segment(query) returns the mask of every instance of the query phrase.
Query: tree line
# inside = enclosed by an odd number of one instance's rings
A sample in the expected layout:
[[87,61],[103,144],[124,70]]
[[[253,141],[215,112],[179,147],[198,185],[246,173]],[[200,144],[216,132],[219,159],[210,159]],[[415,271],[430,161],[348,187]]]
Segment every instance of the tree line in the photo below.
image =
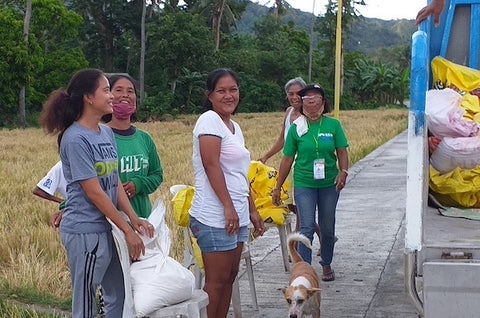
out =
[[[0,127],[35,126],[43,103],[50,92],[59,87],[65,87],[74,71],[87,67],[97,67],[108,73],[127,73],[137,79],[141,102],[137,116],[139,120],[159,120],[166,114],[174,115],[201,112],[204,95],[204,81],[207,73],[217,67],[233,68],[240,76],[241,103],[240,112],[263,112],[283,110],[287,106],[283,86],[291,78],[301,76],[307,81],[319,83],[325,87],[328,96],[333,100],[334,84],[334,65],[337,1],[329,0],[324,16],[312,17],[313,27],[310,31],[291,22],[283,22],[280,17],[291,9],[287,1],[276,0],[269,11],[255,20],[252,34],[236,32],[236,24],[251,1],[241,0],[186,0],[181,4],[176,0],[159,1],[130,0],[4,0],[0,5],[0,103],[2,110],[0,114]],[[386,104],[402,103],[407,96],[409,87],[409,47],[393,47],[382,53],[386,60],[373,59],[355,51],[343,51],[341,109],[373,108]],[[348,38],[353,21],[360,19],[357,9],[364,1],[344,0],[342,7],[343,38]],[[315,45],[311,50],[311,35],[315,37]]]

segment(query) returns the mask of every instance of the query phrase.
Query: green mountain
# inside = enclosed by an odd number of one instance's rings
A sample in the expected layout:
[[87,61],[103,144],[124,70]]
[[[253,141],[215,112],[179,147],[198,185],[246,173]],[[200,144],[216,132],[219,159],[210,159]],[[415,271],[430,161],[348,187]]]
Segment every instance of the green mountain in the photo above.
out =
[[[414,20],[400,19],[402,20],[384,20],[373,18],[366,18],[362,17],[354,21],[346,40],[344,44],[344,49],[350,51],[358,51],[364,54],[369,55],[382,48],[407,45],[411,44],[411,36],[416,30]],[[267,14],[271,9],[265,6],[250,2],[247,6],[239,21],[237,23],[237,33],[252,33],[253,26],[256,20]],[[305,12],[292,8],[288,8],[282,18],[284,22],[292,21],[299,27],[309,31],[312,17],[311,13]]]
[[408,20],[404,19],[400,20],[389,20],[389,21],[373,18],[363,18],[362,18],[354,22],[344,46],[346,50],[352,51],[356,50],[368,55],[380,49],[395,46],[411,45],[411,36],[416,30],[414,20]]

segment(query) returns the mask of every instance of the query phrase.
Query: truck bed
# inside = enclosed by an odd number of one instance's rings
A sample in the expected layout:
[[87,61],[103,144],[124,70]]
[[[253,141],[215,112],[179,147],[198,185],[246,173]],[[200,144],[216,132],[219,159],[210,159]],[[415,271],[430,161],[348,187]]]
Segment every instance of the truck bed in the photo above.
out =
[[470,249],[476,249],[480,248],[480,221],[473,220],[462,218],[442,216],[437,209],[429,207],[424,211],[423,226],[424,226],[423,239],[425,249],[436,248],[447,248]]
[[427,318],[445,317],[468,318],[480,316],[480,221],[444,216],[439,214],[438,210],[427,206],[428,190],[428,166],[427,129],[425,121],[425,93],[432,85],[432,75],[430,71],[430,62],[436,56],[441,56],[452,62],[479,69],[480,59],[480,0],[445,0],[446,7],[441,17],[439,27],[434,27],[432,18],[421,23],[419,31],[415,32],[412,38],[412,51],[409,126],[409,154],[407,158],[407,185],[405,251],[405,287],[420,316]]

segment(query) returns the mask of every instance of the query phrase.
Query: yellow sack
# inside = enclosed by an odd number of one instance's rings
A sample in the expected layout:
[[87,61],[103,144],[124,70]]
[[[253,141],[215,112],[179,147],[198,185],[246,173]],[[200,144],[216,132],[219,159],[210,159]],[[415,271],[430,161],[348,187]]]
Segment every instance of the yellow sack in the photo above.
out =
[[175,195],[172,200],[172,205],[175,219],[178,225],[185,227],[189,225],[189,210],[191,206],[191,202],[193,198],[194,192],[194,187],[190,186],[185,188],[178,191]]
[[191,235],[190,236],[191,242],[195,259],[200,269],[202,270],[204,269],[204,265],[202,256],[201,251],[197,243],[197,241],[195,237]]
[[471,120],[475,120],[478,122],[480,110],[480,104],[479,100],[480,94],[480,70],[476,70],[468,67],[451,62],[437,55],[432,61],[431,64],[434,86],[437,88],[450,88],[460,93],[463,100],[461,105],[466,111],[464,117]]
[[430,165],[430,180],[429,184],[431,189],[435,192],[440,194],[456,202],[459,206],[468,208],[475,207],[480,207],[480,167],[475,167],[477,168],[467,170],[467,169],[456,168],[452,171],[444,174],[441,174]]
[[[266,165],[259,161],[252,161],[249,168],[248,175],[252,197],[252,198],[257,209],[264,222],[277,224],[278,225],[284,225],[285,219],[289,212],[288,207],[284,204],[279,206],[275,206],[272,201],[271,193],[276,184],[278,177],[278,171],[273,168]],[[280,198],[283,202],[289,198],[288,193],[289,184],[286,179],[280,191]]]
[[[189,211],[193,197],[194,193],[194,187],[190,186],[185,188],[178,191],[175,195],[171,201],[175,219],[178,225],[184,227],[189,226]],[[200,248],[199,247],[196,238],[190,235],[190,240],[192,245],[193,251],[194,256],[199,267],[203,270],[204,266]]]

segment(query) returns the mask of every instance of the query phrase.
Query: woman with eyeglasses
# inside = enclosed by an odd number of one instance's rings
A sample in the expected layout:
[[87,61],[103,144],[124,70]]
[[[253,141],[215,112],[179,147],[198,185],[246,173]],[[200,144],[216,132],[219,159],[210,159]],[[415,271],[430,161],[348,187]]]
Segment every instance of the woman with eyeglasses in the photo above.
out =
[[[296,119],[302,115],[300,111],[302,103],[301,97],[297,93],[307,86],[304,80],[300,77],[290,79],[285,85],[285,91],[288,102],[291,105],[286,109],[281,131],[276,141],[265,155],[257,160],[265,164],[268,159],[276,154],[281,150],[282,150],[290,127]],[[285,203],[291,211],[297,215],[297,208],[294,204],[292,199],[290,197]],[[320,242],[321,240],[320,230],[317,224],[315,230]],[[298,231],[298,215],[295,230]],[[321,254],[319,249],[317,255]]]
[[[315,228],[315,213],[318,209],[318,222],[321,234],[321,263],[323,270],[322,281],[335,281],[335,274],[331,267],[333,256],[335,237],[335,213],[340,191],[344,188],[348,172],[348,143],[339,120],[323,115],[331,111],[330,103],[325,97],[324,89],[318,85],[308,85],[297,93],[302,99],[301,116],[294,121],[288,132],[283,151],[283,156],[280,164],[278,181],[272,193],[272,200],[275,205],[280,205],[280,189],[288,175],[295,158],[294,173],[293,177],[294,185],[294,197],[298,212],[298,217],[300,224],[300,233],[308,237],[312,243]],[[299,242],[298,251],[305,262],[312,263],[312,251]]]

